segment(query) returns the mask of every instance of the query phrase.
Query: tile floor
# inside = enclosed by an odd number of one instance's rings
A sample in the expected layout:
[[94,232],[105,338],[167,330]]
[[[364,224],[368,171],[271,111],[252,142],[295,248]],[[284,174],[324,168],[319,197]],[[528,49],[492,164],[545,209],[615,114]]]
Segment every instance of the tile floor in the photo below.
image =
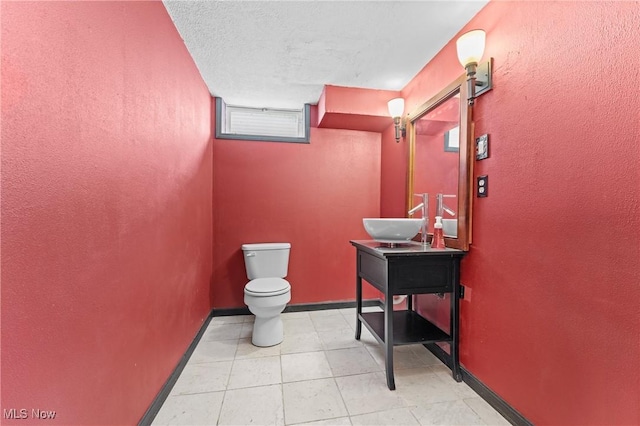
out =
[[288,313],[283,314],[285,340],[279,345],[267,348],[255,348],[250,341],[254,316],[214,317],[185,368],[153,422],[154,425],[297,425],[307,424],[328,425],[509,425],[507,421],[465,384],[454,381],[448,368],[421,345],[398,346],[394,348],[396,391],[389,391],[386,385],[382,348],[364,326],[360,342],[354,339],[355,309],[344,309]]

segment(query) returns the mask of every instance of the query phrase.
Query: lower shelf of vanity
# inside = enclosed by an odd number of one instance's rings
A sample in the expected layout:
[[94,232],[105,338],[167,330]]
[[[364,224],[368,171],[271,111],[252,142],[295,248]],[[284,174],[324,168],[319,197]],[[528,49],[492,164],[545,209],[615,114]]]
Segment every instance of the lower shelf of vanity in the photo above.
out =
[[[452,337],[415,312],[407,310],[393,311],[393,334],[392,332],[393,345],[403,345],[420,343],[439,342],[452,342]],[[385,344],[385,312],[370,312],[360,314],[360,318],[363,323],[380,343]]]

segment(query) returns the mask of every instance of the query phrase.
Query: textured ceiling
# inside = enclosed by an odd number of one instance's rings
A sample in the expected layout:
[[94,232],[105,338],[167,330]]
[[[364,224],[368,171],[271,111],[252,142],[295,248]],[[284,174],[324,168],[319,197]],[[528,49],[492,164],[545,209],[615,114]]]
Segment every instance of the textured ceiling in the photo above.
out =
[[401,90],[424,66],[488,1],[226,1],[164,0],[164,4],[184,41],[212,95],[222,97],[227,104],[242,106],[300,109],[304,103],[316,104],[325,84],[365,88]]

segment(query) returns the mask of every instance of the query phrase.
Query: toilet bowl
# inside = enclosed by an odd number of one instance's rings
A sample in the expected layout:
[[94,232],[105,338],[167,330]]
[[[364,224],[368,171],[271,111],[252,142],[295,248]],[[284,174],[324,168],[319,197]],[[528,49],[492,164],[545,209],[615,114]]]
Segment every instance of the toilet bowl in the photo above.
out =
[[252,343],[256,346],[264,347],[276,345],[282,342],[284,337],[282,321],[280,315],[285,308],[287,303],[291,300],[291,285],[283,278],[287,276],[290,243],[262,243],[260,244],[242,244],[247,275],[250,280],[244,288],[244,301],[255,318],[252,336]]
[[279,278],[259,278],[251,281],[245,286],[244,295],[244,301],[256,318],[254,322],[252,338],[252,343],[256,346],[262,347],[275,345],[282,342],[284,337],[282,321],[280,315],[291,298],[290,285],[286,280]]

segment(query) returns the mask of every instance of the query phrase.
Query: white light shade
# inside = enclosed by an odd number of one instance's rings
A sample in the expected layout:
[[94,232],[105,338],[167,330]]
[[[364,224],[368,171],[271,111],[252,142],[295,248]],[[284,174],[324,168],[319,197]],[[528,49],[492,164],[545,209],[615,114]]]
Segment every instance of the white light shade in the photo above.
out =
[[404,99],[402,98],[394,98],[388,102],[388,109],[390,116],[394,118],[397,117],[401,117],[404,111]]
[[458,58],[463,67],[465,67],[471,63],[479,63],[484,52],[486,35],[483,30],[475,30],[468,32],[459,37],[456,43],[457,47],[457,52]]

